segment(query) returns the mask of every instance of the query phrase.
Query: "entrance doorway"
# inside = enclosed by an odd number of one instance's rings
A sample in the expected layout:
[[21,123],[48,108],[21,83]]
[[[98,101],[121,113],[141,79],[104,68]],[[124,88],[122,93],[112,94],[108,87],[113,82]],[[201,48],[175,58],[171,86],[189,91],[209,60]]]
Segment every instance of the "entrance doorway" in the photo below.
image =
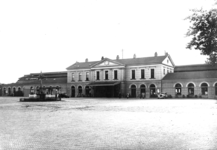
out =
[[135,85],[131,85],[131,97],[135,98],[136,96],[136,86]]
[[75,97],[75,87],[73,85],[71,88],[71,97]]
[[140,97],[142,97],[146,95],[146,87],[143,83],[140,87]]
[[156,92],[156,86],[153,84],[151,84],[150,87],[150,97],[157,97]]
[[90,88],[91,87],[87,86],[85,88],[85,95],[86,97],[90,97],[91,96],[90,92]]

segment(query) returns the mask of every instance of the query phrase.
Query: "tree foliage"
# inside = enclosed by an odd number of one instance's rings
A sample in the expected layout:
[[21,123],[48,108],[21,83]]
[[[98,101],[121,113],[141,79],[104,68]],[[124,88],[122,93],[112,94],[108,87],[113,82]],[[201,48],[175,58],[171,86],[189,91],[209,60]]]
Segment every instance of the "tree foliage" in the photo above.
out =
[[202,55],[208,55],[209,57],[207,61],[207,63],[217,63],[217,9],[212,9],[208,11],[200,9],[201,10],[192,10],[193,14],[186,19],[190,20],[191,26],[190,26],[186,35],[192,37],[191,41],[188,43],[187,48],[190,49],[194,48],[196,50],[200,50]]

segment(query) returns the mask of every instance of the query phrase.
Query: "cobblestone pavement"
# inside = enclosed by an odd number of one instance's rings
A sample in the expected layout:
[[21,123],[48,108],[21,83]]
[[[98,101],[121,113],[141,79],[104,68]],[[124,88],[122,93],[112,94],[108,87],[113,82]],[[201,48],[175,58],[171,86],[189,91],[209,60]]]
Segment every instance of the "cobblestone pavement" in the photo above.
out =
[[82,98],[68,99],[64,99],[58,102],[18,102],[19,98],[0,97],[0,150],[17,149],[50,149],[55,150],[82,149],[80,150],[89,149],[95,150],[108,149],[128,149],[133,150],[137,149],[158,150],[182,150],[199,149],[204,150],[217,149],[217,105],[216,100],[198,99],[191,100],[189,99],[181,99],[177,100],[171,99],[167,100],[147,99],[142,100],[138,99],[86,99]]

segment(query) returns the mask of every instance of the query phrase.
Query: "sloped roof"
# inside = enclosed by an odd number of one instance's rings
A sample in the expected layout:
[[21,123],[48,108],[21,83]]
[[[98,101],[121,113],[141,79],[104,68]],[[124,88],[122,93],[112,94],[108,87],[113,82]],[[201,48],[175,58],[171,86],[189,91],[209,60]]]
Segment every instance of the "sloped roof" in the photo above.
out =
[[[168,55],[164,55],[164,56],[145,57],[139,58],[120,59],[115,59],[111,61],[115,61],[118,62],[127,66],[138,65],[144,65],[157,64],[161,64],[162,62]],[[101,61],[84,62],[77,62],[70,66],[66,68],[67,70],[76,69],[90,69],[93,65],[98,63],[103,60],[99,60]]]
[[180,66],[176,66],[174,72],[181,72],[196,71],[206,71],[217,70],[217,65],[202,64],[197,64],[195,65],[188,65]]
[[200,79],[207,78],[205,79],[210,78],[217,78],[217,71],[194,71],[190,72],[181,72],[169,73],[161,80],[171,80],[186,79]]

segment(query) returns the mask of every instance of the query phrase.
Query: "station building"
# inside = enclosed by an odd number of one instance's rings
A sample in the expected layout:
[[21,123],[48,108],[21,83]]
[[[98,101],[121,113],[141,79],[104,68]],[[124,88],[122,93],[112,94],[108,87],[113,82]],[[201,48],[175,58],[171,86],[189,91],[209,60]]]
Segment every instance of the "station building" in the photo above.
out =
[[116,97],[130,95],[130,97],[139,98],[144,93],[146,98],[156,97],[156,94],[163,92],[173,96],[174,97],[193,97],[216,98],[217,94],[217,66],[213,66],[205,64],[178,66],[175,65],[171,57],[168,53],[162,56],[158,56],[156,52],[153,57],[141,57],[137,58],[135,54],[132,58],[124,59],[120,59],[118,55],[116,59],[104,58],[103,57],[97,61],[89,61],[86,58],[84,62],[76,62],[65,69],[68,71],[54,72],[49,72],[43,73],[43,80],[37,80],[41,73],[32,73],[19,78],[16,83],[8,84],[2,84],[0,87],[1,96],[26,96],[35,91],[41,86],[41,81],[43,87],[50,87],[48,92],[52,92],[53,88],[57,90],[61,93],[65,93],[72,97]]
[[175,66],[169,54],[162,56],[157,56],[157,52],[153,57],[148,57],[136,58],[136,55],[129,59],[120,59],[118,55],[115,59],[103,58],[98,61],[91,61],[89,62],[87,58],[84,62],[77,62],[67,68],[67,86],[70,91],[68,91],[71,97],[81,96],[85,95],[86,96],[90,95],[94,97],[118,97],[119,93],[120,94],[125,97],[128,93],[132,97],[140,97],[141,93],[145,93],[146,97],[155,97],[157,92],[158,94],[161,90],[161,82],[163,77],[168,73],[174,71]]

